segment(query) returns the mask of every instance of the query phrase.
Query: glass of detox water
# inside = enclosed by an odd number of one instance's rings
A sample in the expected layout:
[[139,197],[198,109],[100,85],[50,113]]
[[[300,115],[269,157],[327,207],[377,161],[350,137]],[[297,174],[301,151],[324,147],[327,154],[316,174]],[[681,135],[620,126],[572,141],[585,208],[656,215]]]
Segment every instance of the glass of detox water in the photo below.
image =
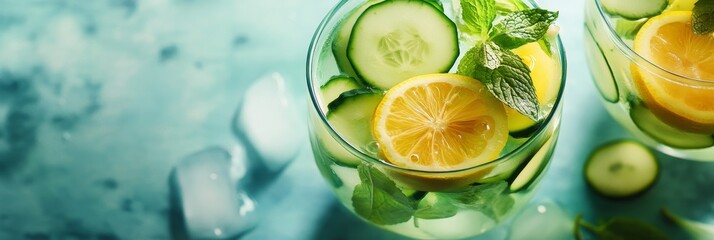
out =
[[702,29],[711,28],[714,22],[695,24],[697,17],[694,10],[697,0],[634,0],[626,1],[604,0],[587,0],[585,12],[585,41],[588,61],[592,76],[606,108],[614,118],[641,141],[666,153],[680,158],[709,161],[714,161],[714,37],[712,33],[695,32],[695,28]]
[[[310,138],[317,167],[341,203],[358,217],[383,229],[414,238],[463,238],[480,234],[503,222],[524,206],[534,194],[549,164],[557,141],[562,107],[562,94],[565,82],[565,56],[554,23],[557,13],[537,8],[535,2],[516,0],[472,0],[450,1],[416,0],[348,0],[339,2],[327,15],[318,27],[310,46],[307,64],[307,83],[310,99],[309,126]],[[512,29],[527,29],[530,38],[522,38]],[[530,19],[526,21],[508,21],[515,18]]]

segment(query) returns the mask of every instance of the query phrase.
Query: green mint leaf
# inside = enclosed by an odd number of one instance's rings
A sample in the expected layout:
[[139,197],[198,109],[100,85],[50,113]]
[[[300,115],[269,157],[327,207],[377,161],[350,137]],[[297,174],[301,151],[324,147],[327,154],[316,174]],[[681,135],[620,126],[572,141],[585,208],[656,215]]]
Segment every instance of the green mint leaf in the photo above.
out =
[[547,56],[552,57],[552,52],[551,45],[550,41],[546,38],[544,38],[539,41],[538,42],[538,43],[541,48],[547,55]]
[[492,25],[493,20],[495,19],[496,15],[495,4],[496,6],[495,0],[461,0],[462,18],[464,22],[469,33],[476,34],[484,38],[487,36],[488,32]]
[[694,6],[693,13],[692,28],[694,33],[699,34],[708,34],[714,32],[714,0],[698,0]]
[[480,212],[496,220],[503,218],[506,214],[514,205],[514,201],[512,197],[508,195],[508,184],[504,181],[500,181],[491,183],[471,186],[463,192],[445,193],[439,193],[442,195],[451,199],[454,203]]
[[595,233],[602,239],[641,239],[656,240],[663,239],[661,240],[669,239],[662,231],[647,223],[635,219],[620,217],[616,217],[611,219],[601,226],[598,233]]
[[423,219],[439,219],[451,217],[457,214],[458,208],[447,198],[445,198],[437,194],[433,193],[431,194],[427,194],[419,203],[416,211],[414,215],[415,217]]
[[615,217],[610,219],[598,227],[581,219],[581,216],[577,216],[575,223],[575,235],[576,239],[583,239],[578,230],[580,226],[591,232],[599,239],[637,239],[660,240],[664,240],[669,239],[667,235],[659,229],[652,225],[633,218],[621,217]]
[[550,26],[558,16],[558,12],[552,12],[542,9],[530,9],[511,13],[510,13],[497,21],[494,25],[489,34],[490,39],[501,47],[509,49],[514,49],[527,43],[536,41],[544,36]]
[[383,225],[389,225],[396,224],[408,221],[415,214],[416,203],[405,195],[396,185],[396,184],[383,173],[370,165],[364,164],[360,164],[357,169],[361,182],[355,187],[352,198],[352,205],[358,215],[376,224]]
[[466,53],[462,59],[458,67],[458,73],[464,75],[472,77],[482,82],[493,95],[503,103],[535,121],[539,120],[540,114],[539,103],[536,96],[535,91],[528,66],[525,65],[520,57],[509,50],[501,48],[492,42],[488,42],[477,45]]

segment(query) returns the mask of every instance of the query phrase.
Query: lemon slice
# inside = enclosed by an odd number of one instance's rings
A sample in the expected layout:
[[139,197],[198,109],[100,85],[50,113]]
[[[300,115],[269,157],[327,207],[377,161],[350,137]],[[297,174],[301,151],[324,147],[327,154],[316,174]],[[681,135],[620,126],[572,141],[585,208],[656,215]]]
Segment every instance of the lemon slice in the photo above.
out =
[[[694,79],[714,80],[714,35],[698,35],[693,33],[691,25],[692,15],[691,11],[670,11],[648,20],[635,37],[633,49],[646,59],[653,63],[681,76]],[[654,69],[644,68],[632,63],[632,70],[634,82],[644,101],[656,116],[666,123],[682,130],[691,132],[709,134],[714,132],[714,82],[707,82],[703,83],[678,77],[663,78],[653,73]]]
[[373,120],[372,131],[387,161],[404,168],[425,171],[445,171],[462,169],[479,165],[496,159],[505,145],[508,135],[506,114],[502,103],[493,96],[479,80],[455,74],[432,74],[413,77],[396,85],[387,92],[376,109]]

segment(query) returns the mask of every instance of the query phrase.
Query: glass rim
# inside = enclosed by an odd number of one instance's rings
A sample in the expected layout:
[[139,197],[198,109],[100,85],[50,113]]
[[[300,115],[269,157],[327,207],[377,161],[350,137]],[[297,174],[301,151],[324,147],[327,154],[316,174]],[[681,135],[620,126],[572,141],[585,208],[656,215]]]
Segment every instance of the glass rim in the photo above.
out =
[[[325,127],[330,136],[349,152],[361,159],[380,166],[399,171],[412,173],[425,174],[449,174],[466,172],[479,170],[498,165],[511,159],[522,151],[527,147],[537,143],[537,139],[546,132],[551,121],[557,120],[555,117],[559,110],[564,93],[566,80],[567,64],[565,53],[559,32],[556,38],[556,41],[561,69],[560,84],[556,98],[550,111],[532,135],[524,142],[509,152],[491,161],[464,168],[448,170],[431,171],[402,167],[374,157],[366,154],[348,142],[341,136],[337,132],[329,122],[319,103],[319,96],[315,93],[319,91],[319,86],[313,80],[317,78],[314,66],[316,61],[315,56],[319,56],[320,52],[316,52],[317,48],[317,44],[326,29],[327,24],[343,6],[347,1],[340,1],[322,20],[314,33],[308,49],[306,69],[307,84],[310,100],[312,107],[311,111],[317,111],[320,121]],[[533,0],[522,0],[529,3],[531,7],[539,7]]]
[[671,71],[653,62],[636,52],[629,46],[625,42],[617,33],[612,23],[609,19],[609,15],[605,11],[601,4],[601,0],[592,0],[595,4],[599,17],[599,19],[605,23],[610,38],[613,39],[616,46],[621,51],[636,64],[640,65],[643,64],[647,67],[653,68],[656,71],[664,73],[664,74],[673,76],[675,78],[663,76],[657,73],[654,73],[665,79],[679,83],[686,84],[692,84],[687,82],[687,81],[698,84],[711,85],[714,83],[714,79],[704,79],[685,76]]

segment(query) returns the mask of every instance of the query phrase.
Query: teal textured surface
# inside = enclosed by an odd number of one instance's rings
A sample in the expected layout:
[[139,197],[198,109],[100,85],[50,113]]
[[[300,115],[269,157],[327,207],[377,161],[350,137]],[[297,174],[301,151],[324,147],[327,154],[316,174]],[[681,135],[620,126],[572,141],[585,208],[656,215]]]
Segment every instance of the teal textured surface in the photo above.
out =
[[[272,72],[282,73],[295,101],[305,127],[307,105],[305,70],[308,45],[318,24],[337,0],[221,0],[209,1],[187,0],[117,0],[88,3],[84,1],[22,1],[0,0],[0,83],[0,239],[41,239],[52,238],[81,239],[168,239],[177,237],[171,225],[174,216],[170,208],[168,179],[172,167],[184,157],[209,146],[221,146],[230,150],[241,141],[230,129],[245,90],[254,80]],[[548,200],[557,203],[569,219],[581,213],[592,222],[613,216],[631,216],[656,225],[678,239],[683,237],[681,230],[660,216],[659,209],[665,207],[686,217],[714,224],[714,163],[679,160],[659,154],[662,173],[652,189],[634,198],[619,200],[603,199],[588,188],[583,178],[583,163],[592,150],[604,142],[630,137],[604,110],[587,68],[583,42],[583,1],[541,0],[542,7],[561,12],[558,23],[568,62],[567,78],[560,138],[551,165],[532,204]],[[263,218],[254,230],[244,235],[244,239],[396,239],[400,237],[362,222],[339,204],[315,166],[305,131],[295,131],[304,138],[299,154],[292,164],[255,197]],[[509,225],[504,225],[476,239],[499,239],[508,237]]]

